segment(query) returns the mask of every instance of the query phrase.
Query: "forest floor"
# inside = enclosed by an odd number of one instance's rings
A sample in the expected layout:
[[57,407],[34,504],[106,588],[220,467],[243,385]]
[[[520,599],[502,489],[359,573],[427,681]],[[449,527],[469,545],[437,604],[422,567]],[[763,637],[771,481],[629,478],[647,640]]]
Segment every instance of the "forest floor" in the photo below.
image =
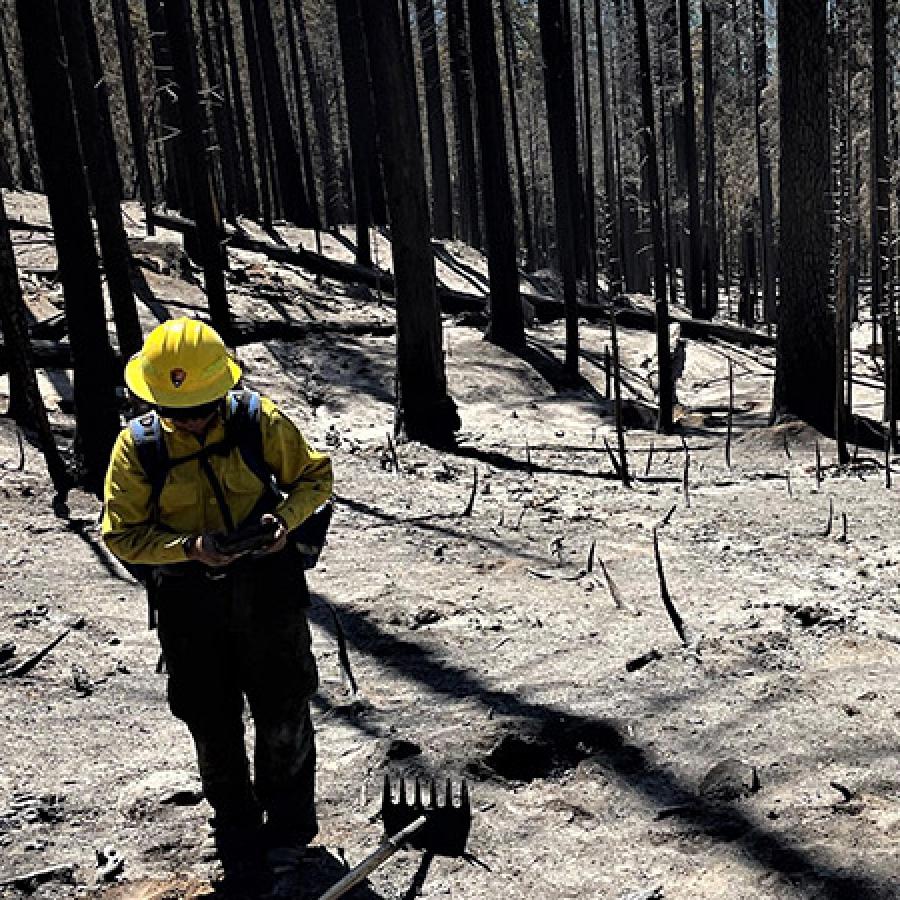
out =
[[[563,355],[563,324],[530,325],[526,359],[496,349],[470,317],[444,317],[448,385],[464,421],[457,452],[440,452],[412,442],[391,449],[393,337],[351,333],[347,323],[390,324],[394,309],[374,291],[314,281],[300,270],[233,250],[229,280],[232,304],[242,316],[324,324],[326,331],[291,343],[273,340],[240,348],[246,385],[271,395],[335,461],[337,506],[329,544],[311,579],[311,620],[322,685],[312,708],[317,731],[320,832],[300,897],[314,897],[378,845],[383,774],[468,779],[474,815],[466,859],[426,858],[416,851],[400,851],[351,897],[570,900],[835,898],[878,900],[900,897],[900,619],[898,487],[887,489],[882,453],[862,448],[854,465],[837,467],[834,444],[800,423],[768,427],[774,350],[695,340],[678,343],[678,428],[670,438],[653,433],[654,334],[620,328],[632,488],[618,482],[603,442],[616,436],[604,369],[607,326],[582,325],[582,383],[570,388],[539,360]],[[8,419],[0,419],[0,642],[15,643],[14,665],[72,629],[28,675],[0,677],[0,897],[151,899],[209,896],[213,869],[199,851],[209,807],[199,792],[188,733],[169,715],[141,589],[105,553],[98,536],[99,501],[73,491],[65,514],[57,514],[41,456]],[[154,301],[140,304],[147,329],[170,314],[204,314],[204,297],[171,232],[146,238],[138,211],[129,205],[129,229]],[[60,312],[53,244],[44,231],[14,232],[23,286],[38,321]],[[464,245],[446,244],[438,274],[449,287],[483,294],[485,261]],[[877,373],[861,327],[856,334],[855,409],[878,419]],[[70,372],[46,371],[41,383],[61,441],[72,437]],[[41,197],[16,192],[5,197],[10,216],[37,226],[49,222]],[[662,603],[653,546],[655,528],[668,589],[688,631],[683,644]],[[359,692],[342,679],[333,620],[322,598],[338,610]],[[729,360],[734,370],[734,438],[726,461]],[[117,854],[125,868],[105,882],[97,853]],[[325,238],[326,253],[350,260],[346,239]],[[286,240],[312,246],[311,236],[281,229]]]

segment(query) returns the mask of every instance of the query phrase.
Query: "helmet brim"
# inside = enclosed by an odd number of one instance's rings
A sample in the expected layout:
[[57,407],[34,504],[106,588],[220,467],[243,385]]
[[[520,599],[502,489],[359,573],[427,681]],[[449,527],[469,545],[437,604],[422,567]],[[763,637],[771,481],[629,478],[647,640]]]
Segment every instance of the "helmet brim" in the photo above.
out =
[[238,382],[242,374],[241,368],[229,355],[221,373],[198,389],[194,391],[174,387],[166,390],[155,389],[145,380],[141,353],[136,353],[125,366],[125,382],[130,391],[141,399],[150,404],[174,408],[186,408],[206,404],[225,396]]

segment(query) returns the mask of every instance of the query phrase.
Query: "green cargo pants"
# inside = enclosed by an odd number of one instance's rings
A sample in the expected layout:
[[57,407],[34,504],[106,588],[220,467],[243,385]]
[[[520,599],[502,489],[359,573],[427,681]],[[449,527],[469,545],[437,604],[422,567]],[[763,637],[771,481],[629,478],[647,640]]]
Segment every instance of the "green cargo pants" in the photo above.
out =
[[[186,724],[193,738],[205,796],[213,808],[216,828],[254,828],[264,821],[275,843],[307,844],[317,832],[314,798],[315,748],[308,701],[319,685],[306,614],[309,597],[303,574],[290,551],[243,562],[225,571],[184,564],[156,577],[153,598],[157,611],[158,633],[168,672],[168,700],[172,713]],[[245,747],[243,713],[246,698],[255,728],[254,775],[252,779]]]

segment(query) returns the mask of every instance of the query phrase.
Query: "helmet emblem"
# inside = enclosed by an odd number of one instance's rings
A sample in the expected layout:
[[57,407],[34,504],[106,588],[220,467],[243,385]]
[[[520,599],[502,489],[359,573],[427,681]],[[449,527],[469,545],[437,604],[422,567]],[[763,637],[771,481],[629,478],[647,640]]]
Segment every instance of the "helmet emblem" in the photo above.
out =
[[184,369],[179,368],[175,368],[170,371],[170,380],[175,388],[180,388],[184,382],[187,376],[187,374]]

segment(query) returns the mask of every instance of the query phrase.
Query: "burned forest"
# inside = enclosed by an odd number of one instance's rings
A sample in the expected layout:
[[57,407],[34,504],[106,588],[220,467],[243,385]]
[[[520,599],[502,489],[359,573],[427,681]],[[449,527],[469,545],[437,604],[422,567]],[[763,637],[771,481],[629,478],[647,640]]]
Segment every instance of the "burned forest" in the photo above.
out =
[[[0,892],[1,900],[270,900],[439,900],[895,900],[900,897],[900,337],[900,5],[887,0],[9,0],[0,0]],[[318,831],[295,870],[275,870],[267,889],[235,888],[203,840],[216,817],[191,732],[166,706],[172,683],[143,584],[107,541],[111,462],[136,418],[171,405],[139,397],[127,377],[158,326],[184,317],[212,326],[241,380],[226,385],[269,398],[333,465],[332,517],[321,559],[305,574],[318,686],[311,698]],[[266,752],[248,694],[243,740],[257,768]]]

